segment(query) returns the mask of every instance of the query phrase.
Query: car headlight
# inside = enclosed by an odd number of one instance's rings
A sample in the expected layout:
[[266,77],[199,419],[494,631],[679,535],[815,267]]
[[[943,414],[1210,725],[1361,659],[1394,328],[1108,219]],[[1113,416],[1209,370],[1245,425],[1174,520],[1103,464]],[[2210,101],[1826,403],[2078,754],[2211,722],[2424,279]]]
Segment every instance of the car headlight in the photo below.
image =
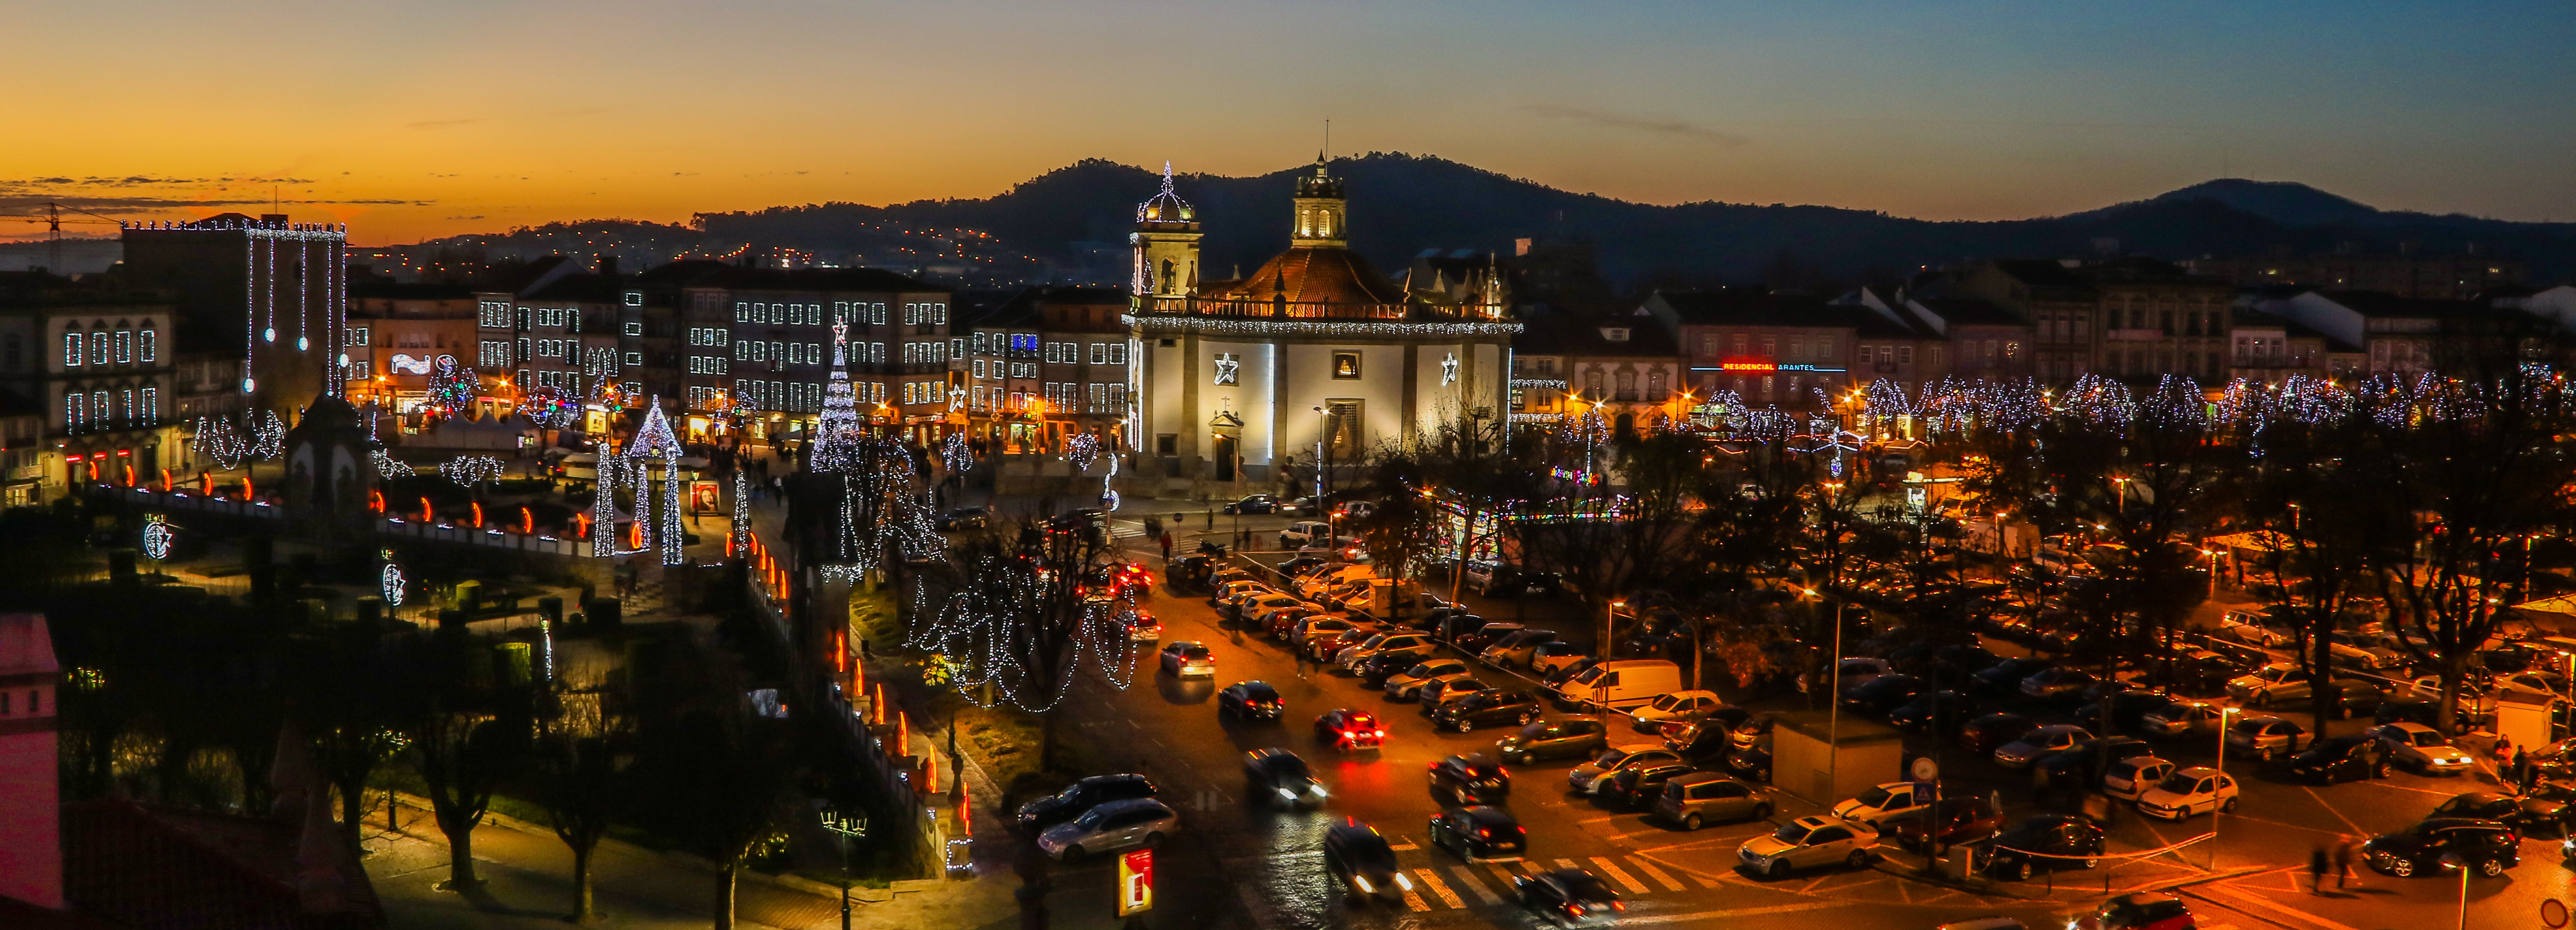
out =
[[1399,888],[1406,891],[1412,890],[1413,884],[1409,878],[1399,871],[1394,876],[1396,882]]
[[1310,789],[1312,796],[1319,798],[1323,798],[1328,796],[1328,792],[1326,788],[1320,784],[1315,784]]
[[1371,882],[1365,876],[1355,874],[1353,877],[1353,881],[1361,893],[1373,893],[1375,889]]
[[1280,788],[1275,791],[1282,800],[1295,800],[1296,794],[1292,791],[1285,788]]

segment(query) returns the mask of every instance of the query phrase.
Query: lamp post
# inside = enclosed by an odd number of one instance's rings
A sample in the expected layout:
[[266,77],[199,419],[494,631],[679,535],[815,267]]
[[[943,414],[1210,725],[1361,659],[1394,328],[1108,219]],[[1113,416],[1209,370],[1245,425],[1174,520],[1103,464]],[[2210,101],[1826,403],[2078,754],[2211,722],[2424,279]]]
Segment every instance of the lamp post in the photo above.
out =
[[820,826],[834,835],[842,859],[844,878],[841,889],[840,913],[842,930],[851,930],[850,885],[855,882],[852,852],[856,841],[866,837],[868,828],[867,817],[850,817],[826,808],[820,814]]
[[[2221,775],[2225,776],[2224,766],[2228,733],[2231,718],[2243,709],[2235,707],[2227,707],[2220,710],[2216,754],[2216,766]],[[2209,869],[2215,872],[2218,853],[2220,820],[2223,815],[2223,810],[2213,808],[2212,813],[2211,851]]]
[[1599,643],[1602,660],[1607,661],[1615,655],[1615,649],[1612,639],[1615,617],[1626,602],[1622,600],[1610,602],[1605,611],[1605,615]]
[[1322,506],[1325,493],[1327,436],[1328,428],[1328,413],[1324,407],[1317,405],[1312,408],[1318,415],[1318,430],[1316,442],[1316,472],[1314,497],[1318,507]]

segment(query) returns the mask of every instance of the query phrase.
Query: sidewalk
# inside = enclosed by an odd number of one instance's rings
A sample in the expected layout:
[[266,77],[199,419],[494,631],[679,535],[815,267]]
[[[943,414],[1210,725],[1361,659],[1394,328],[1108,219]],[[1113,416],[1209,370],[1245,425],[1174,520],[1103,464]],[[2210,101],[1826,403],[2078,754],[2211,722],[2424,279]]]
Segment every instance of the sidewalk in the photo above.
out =
[[[448,848],[423,800],[404,795],[396,832],[385,831],[382,807],[372,807],[365,820],[366,867],[395,930],[560,929],[571,902],[571,853],[546,827],[489,814],[474,834],[474,855],[485,886],[462,894],[438,889],[449,874]],[[602,842],[592,857],[596,926],[614,928],[701,928],[711,925],[718,877],[706,863],[609,840]],[[1004,862],[985,863],[985,856],[1006,855],[1007,843],[980,852],[975,880],[902,882],[893,889],[853,889],[853,926],[971,928],[1014,926],[1018,922],[1009,890],[1018,883]],[[778,879],[745,871],[737,885],[737,925],[752,930],[825,930],[839,927],[839,902],[836,888],[791,877]]]

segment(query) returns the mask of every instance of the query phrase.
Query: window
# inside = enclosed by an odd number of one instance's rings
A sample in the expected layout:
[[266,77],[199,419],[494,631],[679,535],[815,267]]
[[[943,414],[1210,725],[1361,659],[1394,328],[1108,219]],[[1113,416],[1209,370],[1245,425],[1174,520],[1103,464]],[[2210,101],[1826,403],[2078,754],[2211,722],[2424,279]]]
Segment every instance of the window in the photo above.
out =
[[976,332],[971,335],[972,350],[976,354],[983,354],[987,352],[986,333]]
[[1126,352],[1127,344],[1123,342],[1109,343],[1109,364],[1118,365],[1126,365]]
[[1830,361],[1835,358],[1835,338],[1831,336],[1818,337],[1817,346],[1817,355],[1820,359]]
[[1348,380],[1361,378],[1361,354],[1357,352],[1332,352],[1331,372],[1334,379]]
[[950,358],[964,358],[967,354],[967,340],[961,336],[950,340],[949,353]]
[[89,335],[90,353],[90,365],[111,365],[112,344],[110,335],[102,329],[94,329]]
[[1177,456],[1177,434],[1158,434],[1155,443],[1156,454],[1160,456]]
[[64,335],[64,359],[63,364],[67,367],[77,367],[84,363],[83,334],[77,331],[67,331]]
[[1760,343],[1761,347],[1760,355],[1767,358],[1776,358],[1778,354],[1778,339],[1774,336],[1763,336]]
[[971,371],[974,378],[980,379],[986,377],[985,361],[981,359],[976,359],[971,362]]
[[[626,337],[642,337],[644,333],[644,324],[640,321],[628,321],[623,324],[623,332]],[[629,295],[630,297],[640,299],[640,295]]]
[[146,387],[141,390],[141,418],[148,423],[157,422],[160,418],[160,410],[157,387]]
[[1333,399],[1325,401],[1325,424],[1328,455],[1346,460],[1361,454],[1364,448],[1363,431],[1363,401],[1358,399]]
[[1107,344],[1094,342],[1089,345],[1089,364],[1100,365],[1108,363],[1107,352]]
[[935,318],[933,322],[937,325],[945,325],[949,324],[948,305],[944,303],[933,304]]
[[1897,360],[1899,364],[1911,364],[1913,360],[1913,346],[1901,345],[1895,347],[1897,354]]
[[642,366],[642,357],[640,352],[626,352],[624,364],[631,366]]

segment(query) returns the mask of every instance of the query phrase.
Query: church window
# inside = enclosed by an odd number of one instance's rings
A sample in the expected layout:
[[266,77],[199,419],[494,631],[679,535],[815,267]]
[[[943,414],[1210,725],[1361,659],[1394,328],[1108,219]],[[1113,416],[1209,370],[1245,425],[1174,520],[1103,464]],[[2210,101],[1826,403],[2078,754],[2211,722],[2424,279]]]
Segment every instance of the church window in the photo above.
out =
[[1336,379],[1357,379],[1362,377],[1360,352],[1334,352],[1332,356],[1332,377]]
[[1362,438],[1363,420],[1363,401],[1358,399],[1333,399],[1325,401],[1328,453],[1337,458],[1348,460],[1361,454],[1364,447]]

